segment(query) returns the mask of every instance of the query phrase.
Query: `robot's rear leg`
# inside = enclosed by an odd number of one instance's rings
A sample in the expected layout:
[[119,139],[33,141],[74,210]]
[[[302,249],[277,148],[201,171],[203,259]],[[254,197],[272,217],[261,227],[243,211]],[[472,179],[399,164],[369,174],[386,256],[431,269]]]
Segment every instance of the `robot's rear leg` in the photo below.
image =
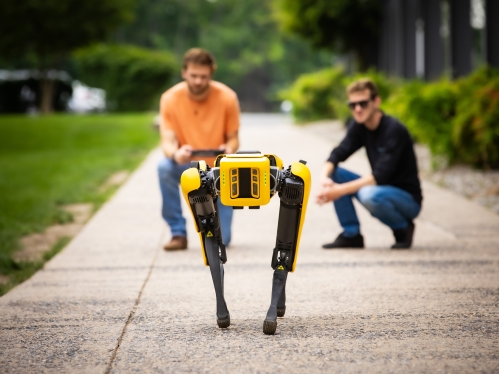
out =
[[285,309],[285,287],[287,279],[288,271],[284,266],[279,266],[274,270],[272,290],[271,304],[263,324],[263,332],[268,335],[272,335],[275,333],[277,326],[277,316],[283,316]]
[[223,264],[220,257],[219,250],[219,246],[214,236],[212,237],[206,238],[205,243],[206,254],[208,260],[216,295],[217,313],[217,323],[220,328],[226,328],[230,326],[230,317],[224,297],[224,271]]

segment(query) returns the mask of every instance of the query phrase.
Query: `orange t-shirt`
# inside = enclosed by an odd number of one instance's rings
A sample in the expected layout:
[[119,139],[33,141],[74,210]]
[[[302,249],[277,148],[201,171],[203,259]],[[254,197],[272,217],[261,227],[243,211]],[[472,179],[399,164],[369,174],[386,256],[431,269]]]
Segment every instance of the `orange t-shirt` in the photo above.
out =
[[[177,138],[179,147],[186,144],[190,145],[195,149],[217,149],[226,142],[226,134],[237,131],[240,125],[239,116],[239,105],[236,93],[224,84],[214,81],[210,81],[210,93],[205,101],[199,102],[192,100],[189,96],[186,82],[182,82],[167,90],[161,97],[160,104],[161,124],[166,129],[172,130]],[[216,158],[210,157],[202,157],[211,166]]]

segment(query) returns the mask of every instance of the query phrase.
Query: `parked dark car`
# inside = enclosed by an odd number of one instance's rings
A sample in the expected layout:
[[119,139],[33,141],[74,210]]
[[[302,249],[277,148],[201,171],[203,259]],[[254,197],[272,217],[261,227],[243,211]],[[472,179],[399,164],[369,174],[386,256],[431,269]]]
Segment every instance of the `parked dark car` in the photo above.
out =
[[[37,111],[41,101],[40,90],[40,84],[41,72],[34,70],[16,70],[12,71],[6,70],[0,70],[0,113],[28,113]],[[54,80],[53,111],[65,111],[67,108],[67,103],[72,94],[72,79],[66,72],[53,70],[48,72],[49,77]]]

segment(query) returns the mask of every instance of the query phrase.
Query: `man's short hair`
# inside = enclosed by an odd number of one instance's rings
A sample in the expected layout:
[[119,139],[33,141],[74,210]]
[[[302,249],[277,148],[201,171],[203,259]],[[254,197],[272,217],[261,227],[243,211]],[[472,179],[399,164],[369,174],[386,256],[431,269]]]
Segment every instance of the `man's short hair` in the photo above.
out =
[[183,61],[183,69],[187,68],[188,64],[192,63],[193,64],[208,66],[214,69],[216,65],[214,56],[208,51],[204,49],[200,48],[191,48],[184,54]]
[[359,92],[367,90],[369,90],[371,98],[372,99],[373,99],[378,96],[379,96],[379,94],[377,86],[371,79],[367,78],[363,78],[349,84],[347,87],[346,91],[349,96],[352,93]]

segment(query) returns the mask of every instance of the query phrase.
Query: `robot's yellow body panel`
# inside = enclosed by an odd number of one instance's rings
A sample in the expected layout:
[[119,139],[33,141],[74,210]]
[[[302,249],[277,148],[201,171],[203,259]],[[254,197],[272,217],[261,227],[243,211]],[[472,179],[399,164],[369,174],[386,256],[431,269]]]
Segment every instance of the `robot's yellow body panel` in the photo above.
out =
[[246,207],[257,209],[263,205],[267,205],[272,197],[278,194],[281,201],[275,249],[274,247],[271,265],[274,271],[271,306],[264,324],[264,334],[274,334],[277,325],[276,317],[285,315],[285,285],[288,272],[294,272],[297,262],[299,246],[311,185],[311,175],[305,161],[295,162],[287,169],[283,169],[283,161],[275,155],[249,151],[228,155],[219,155],[215,161],[213,168],[209,168],[204,161],[190,163],[191,167],[182,174],[181,185],[183,196],[190,208],[201,243],[203,262],[210,267],[217,297],[217,320],[219,327],[225,328],[230,325],[230,318],[223,294],[223,265],[227,260],[225,245],[222,241],[220,222],[217,203],[219,197],[222,204],[239,209]]
[[[196,168],[189,168],[181,174],[181,179],[180,183],[183,195],[186,202],[189,202],[188,195],[191,191],[198,190],[201,185],[201,181],[199,173]],[[197,230],[198,232],[197,222],[195,222]]]
[[304,184],[304,196],[301,211],[301,216],[297,238],[296,245],[296,251],[291,271],[292,273],[296,269],[296,265],[298,256],[299,247],[303,225],[305,218],[308,201],[311,185],[311,174],[309,169],[303,164],[299,162],[293,162],[291,166],[291,170],[292,174],[298,176],[303,180]]
[[[201,185],[201,181],[199,173],[196,168],[188,168],[181,176],[181,183],[180,183],[182,191],[185,201],[189,202],[188,194],[193,191],[197,190]],[[199,236],[202,250],[202,254],[203,260],[205,265],[208,266],[208,262],[206,257],[204,241],[203,236],[197,222],[195,214],[191,208],[190,211],[193,217],[196,230]],[[206,164],[204,164],[205,169],[206,171]]]

